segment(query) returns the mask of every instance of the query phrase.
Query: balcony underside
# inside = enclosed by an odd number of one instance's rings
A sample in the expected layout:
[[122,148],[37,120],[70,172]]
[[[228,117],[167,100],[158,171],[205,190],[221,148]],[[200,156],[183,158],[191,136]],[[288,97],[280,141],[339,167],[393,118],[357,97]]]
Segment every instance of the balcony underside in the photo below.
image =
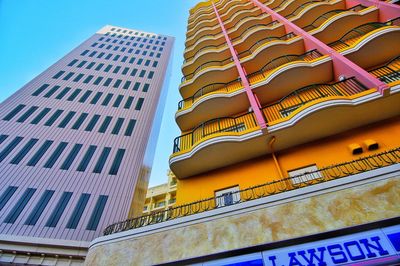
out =
[[364,24],[371,22],[378,21],[379,12],[377,8],[371,7],[358,12],[349,11],[340,13],[330,18],[326,21],[319,27],[309,32],[314,36],[325,43],[330,43],[335,41],[340,38],[350,30]]
[[180,152],[172,155],[170,159],[170,168],[180,180],[198,174],[230,165],[270,153],[267,143],[271,136],[275,136],[276,140],[274,147],[276,151],[282,150],[333,135],[379,121],[400,115],[400,92],[384,97],[374,90],[357,98],[350,99],[340,98],[332,98],[300,109],[288,116],[286,120],[270,126],[267,133],[257,130],[241,135],[229,135],[210,138],[201,142],[185,153]]

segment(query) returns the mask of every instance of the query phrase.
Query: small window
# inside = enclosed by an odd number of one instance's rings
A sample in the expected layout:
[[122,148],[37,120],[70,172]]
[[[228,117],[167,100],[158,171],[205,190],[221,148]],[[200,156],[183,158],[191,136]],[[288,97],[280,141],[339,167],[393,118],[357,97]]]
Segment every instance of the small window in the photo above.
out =
[[22,123],[26,121],[39,107],[37,106],[33,106],[29,108],[23,115],[18,118],[16,122]]
[[56,79],[57,79],[62,76],[65,72],[66,71],[60,71],[51,78]]
[[230,205],[238,203],[241,199],[240,197],[239,186],[234,186],[236,187],[233,187],[221,190],[215,192],[215,201],[216,207],[221,207]]
[[51,109],[49,108],[44,108],[31,122],[31,124],[37,124],[49,113]]
[[79,61],[76,59],[72,60],[68,65],[68,66],[72,66]]
[[48,160],[44,165],[44,168],[52,168],[62,153],[65,149],[67,147],[68,143],[64,142],[61,142],[54,151],[53,153]]
[[62,79],[66,81],[70,79],[75,73],[74,72],[70,72]]
[[88,83],[92,80],[94,76],[93,75],[89,75],[83,82],[84,83]]
[[86,67],[86,69],[90,69],[97,63],[93,62],[90,62]]
[[288,174],[293,184],[299,184],[305,182],[309,182],[315,179],[322,178],[322,174],[321,173],[318,169],[316,165],[312,165],[310,166],[304,167],[299,169],[288,171]]
[[60,100],[61,99],[72,89],[69,87],[67,87],[65,88],[54,98]]
[[147,83],[145,83],[143,87],[143,92],[147,92],[149,88],[149,84]]
[[18,188],[18,187],[13,186],[9,186],[2,194],[0,197],[0,211],[1,211],[11,198],[14,194]]
[[137,65],[141,65],[143,61],[143,60],[144,59],[140,58],[137,63]]
[[60,117],[63,112],[64,111],[59,109],[57,110],[56,110],[50,118],[45,122],[44,126],[52,126],[56,120]]
[[78,224],[89,200],[91,194],[83,193],[80,197],[74,209],[68,222],[66,226],[66,228],[71,229],[76,229]]
[[107,86],[105,87],[109,86],[112,81],[112,78],[107,78],[103,85],[103,86]]
[[77,112],[71,111],[64,117],[64,118],[60,123],[58,126],[60,128],[65,128],[67,125],[72,119],[76,113]]
[[103,79],[103,77],[99,76],[94,82],[93,84],[95,85],[99,85],[100,83]]
[[73,80],[73,82],[77,82],[85,75],[83,74],[78,74]]
[[104,70],[104,72],[109,72],[109,71],[112,67],[112,65],[111,64],[107,65],[107,66]]
[[76,89],[67,99],[67,101],[73,101],[79,94],[82,90],[80,89]]
[[136,105],[135,110],[139,110],[137,111],[141,110],[144,100],[144,98],[139,98],[139,99]]
[[23,159],[29,152],[34,146],[38,141],[38,139],[30,139],[18,153],[10,162],[12,164],[19,164]]
[[25,225],[36,225],[36,224],[44,210],[48,204],[53,195],[55,191],[53,190],[46,190],[42,195],[35,207],[32,210],[29,216],[25,222]]
[[48,98],[52,96],[60,87],[61,86],[56,86],[58,85],[54,86],[42,97]]
[[119,132],[124,122],[124,118],[118,118],[116,124],[115,124],[113,129],[111,133],[115,135],[117,135]]
[[100,115],[94,115],[90,121],[89,122],[85,129],[85,131],[90,131],[88,132],[92,131],[95,126],[100,118]]
[[136,120],[135,119],[131,119],[129,122],[124,135],[127,136],[132,136],[133,131],[136,123]]
[[46,223],[45,227],[56,227],[62,215],[72,196],[72,192],[63,192],[62,196],[61,197],[57,203],[54,209]]
[[2,162],[17,146],[23,139],[22,137],[16,137],[0,152],[0,162]]
[[146,70],[141,70],[140,75],[139,73],[139,77],[144,77],[146,72]]
[[123,95],[118,95],[115,100],[113,104],[113,107],[119,107],[120,103],[121,104],[123,97]]
[[126,81],[123,87],[123,89],[128,90],[131,84],[131,81]]
[[113,86],[115,88],[119,88],[120,85],[122,81],[121,79],[117,79]]
[[133,88],[134,91],[138,91],[140,86],[140,82],[136,82]]
[[84,56],[89,52],[89,51],[90,50],[86,50],[84,51],[79,55]]
[[98,146],[90,145],[84,156],[81,161],[76,170],[82,172],[84,172],[87,168]]
[[87,117],[88,115],[88,113],[82,113],[72,127],[72,129],[76,130],[80,128],[80,127],[83,123]]
[[134,68],[131,73],[130,75],[133,76],[135,76],[138,70],[139,69]]
[[49,84],[43,84],[42,86],[38,88],[35,92],[33,92],[32,96],[37,96],[42,93],[45,89],[49,87]]
[[53,143],[53,141],[47,140],[46,140],[33,156],[29,161],[28,160],[27,166],[36,166],[36,165],[40,160]]
[[89,97],[93,91],[89,90],[85,92],[79,100],[80,103],[84,103]]
[[80,62],[77,66],[77,68],[80,68],[84,66],[84,65],[88,62],[84,60]]
[[26,105],[21,104],[16,107],[3,118],[3,120],[8,121],[15,117],[25,106],[26,108]]
[[129,109],[132,105],[134,98],[135,97],[129,96],[124,106],[125,109]]
[[128,73],[129,69],[128,67],[125,67],[123,71],[122,72],[123,75],[126,75]]
[[116,175],[118,173],[120,165],[121,165],[125,152],[125,149],[118,149],[118,150],[114,159],[111,167],[109,171],[109,174],[112,175]]
[[111,151],[111,148],[109,147],[105,147],[100,155],[98,160],[94,168],[93,173],[101,173],[103,169],[109,155]]
[[104,210],[108,199],[108,196],[102,195],[100,195],[92,212],[91,216],[87,225],[86,230],[93,230],[93,231],[97,230],[97,228]]
[[148,79],[152,79],[154,75],[154,71],[150,71],[148,75]]
[[74,146],[63,163],[60,168],[62,170],[69,170],[70,167],[77,156],[83,145],[81,144],[75,144]]
[[90,102],[90,104],[96,104],[101,97],[103,93],[101,92],[97,92],[95,96],[94,96]]
[[104,99],[102,103],[103,106],[107,106],[111,100],[113,96],[113,94],[109,93],[108,93],[106,97]]
[[112,118],[111,116],[106,116],[101,126],[100,127],[98,132],[101,133],[105,133],[107,129],[111,122]]
[[157,67],[158,63],[158,61],[154,61],[152,65],[152,67]]
[[101,69],[104,65],[104,63],[100,63],[95,69],[96,71],[100,71]]
[[120,66],[116,66],[116,67],[113,72],[113,73],[117,74],[121,68]]

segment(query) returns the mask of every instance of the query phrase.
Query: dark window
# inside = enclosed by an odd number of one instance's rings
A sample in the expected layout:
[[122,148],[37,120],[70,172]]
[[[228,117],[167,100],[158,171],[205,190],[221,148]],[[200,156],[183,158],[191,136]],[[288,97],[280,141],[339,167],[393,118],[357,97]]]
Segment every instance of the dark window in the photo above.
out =
[[110,64],[108,65],[107,66],[104,70],[104,72],[108,72],[112,67],[112,65]]
[[101,126],[100,127],[98,132],[101,133],[105,133],[112,119],[112,117],[111,116],[107,116],[104,120]]
[[129,63],[132,63],[130,64],[134,63],[135,59],[135,57],[133,57],[129,60]]
[[139,77],[144,77],[146,72],[146,70],[141,70],[140,75],[139,73]]
[[115,123],[114,127],[112,131],[112,134],[117,135],[119,132],[123,124],[124,120],[124,118],[118,118],[116,124]]
[[102,103],[103,106],[107,106],[111,100],[113,96],[113,95],[112,93],[108,93],[106,97],[104,99]]
[[86,170],[87,166],[88,166],[93,155],[97,148],[97,146],[91,145],[90,145],[84,156],[81,161],[77,168],[77,172],[78,171],[82,172]]
[[27,164],[29,166],[36,166],[36,165],[43,156],[45,153],[50,147],[54,141],[46,140],[29,161]]
[[56,120],[60,117],[63,112],[64,111],[59,109],[57,110],[56,110],[50,118],[46,121],[44,125],[47,126],[52,126]]
[[148,79],[152,79],[154,75],[154,71],[150,71],[148,75]]
[[120,165],[121,165],[125,152],[125,149],[118,149],[118,150],[114,159],[111,167],[109,173],[111,175],[116,175],[118,173]]
[[62,79],[65,80],[69,80],[75,73],[74,72],[70,72]]
[[149,84],[147,83],[145,83],[143,87],[143,92],[147,92],[149,88]]
[[16,137],[0,152],[0,162],[2,162],[16,147],[22,140],[24,138],[20,137]]
[[128,73],[129,69],[128,67],[125,67],[122,72],[123,75],[126,75]]
[[97,52],[98,51],[93,51],[89,56],[89,57],[93,57]]
[[96,57],[98,58],[102,58],[103,57],[105,53],[103,52],[102,52]]
[[94,82],[94,85],[96,85],[100,84],[101,80],[102,82],[103,77],[99,76]]
[[32,96],[37,96],[41,93],[47,88],[49,87],[49,84],[43,84],[42,86],[38,88],[35,92],[32,93]]
[[112,82],[112,78],[107,78],[103,85],[104,86],[110,86],[108,85]]
[[145,65],[145,66],[149,66],[150,62],[150,60],[146,60]]
[[90,218],[86,228],[86,230],[97,230],[98,225],[100,221],[101,217],[106,205],[107,199],[108,201],[108,196],[102,195],[100,195],[97,201]]
[[9,186],[2,194],[0,197],[0,211],[2,210],[7,203],[11,198],[16,191],[17,189],[17,187],[11,186]]
[[96,104],[101,97],[103,93],[101,92],[97,92],[90,102],[90,104]]
[[94,76],[93,75],[89,75],[83,82],[84,83],[88,83],[92,80]]
[[56,79],[57,79],[66,72],[64,71],[60,71],[51,78]]
[[0,135],[0,144],[2,144],[8,137],[8,135]]
[[72,229],[76,229],[81,217],[88,202],[90,197],[90,194],[83,193],[80,197],[76,205],[66,226],[66,228]]
[[91,69],[95,64],[95,62],[91,62],[87,65],[89,66],[86,66],[86,69]]
[[116,66],[113,72],[114,73],[118,73],[121,68],[120,66]]
[[63,192],[63,193],[60,199],[57,203],[54,209],[46,223],[46,227],[56,227],[56,226],[60,219],[67,205],[71,198],[73,193],[71,192]]
[[[128,56],[124,56],[121,60],[121,62],[126,62],[126,61],[128,58]],[[124,51],[127,49],[125,48],[124,48],[120,51]]]
[[104,63],[100,63],[95,69],[96,71],[100,71],[101,69],[104,65]]
[[79,55],[83,56],[86,55],[89,51],[90,50],[86,50],[84,51]]
[[38,141],[38,139],[30,139],[25,145],[11,161],[10,163],[13,164],[19,164],[21,160],[25,157]]
[[46,190],[41,197],[36,205],[31,212],[29,216],[25,222],[25,225],[35,225],[46,207],[47,206],[55,191],[51,190]]
[[113,59],[113,61],[117,61],[120,57],[120,55],[116,55]]
[[133,88],[134,91],[138,91],[140,86],[140,82],[136,82]]
[[26,105],[21,104],[16,107],[9,113],[3,118],[3,120],[8,121],[10,120],[18,114]]
[[94,115],[90,121],[85,129],[85,131],[92,131],[98,121],[100,117],[100,115]]
[[130,75],[133,76],[135,76],[138,70],[139,69],[134,68],[131,73]]
[[124,95],[118,95],[116,99],[113,104],[113,107],[119,107],[120,103],[122,102],[123,96]]
[[82,147],[82,144],[75,144],[71,151],[70,152],[60,168],[60,169],[64,170],[68,170],[72,164],[79,152]]
[[68,144],[69,143],[63,142],[61,142],[54,151],[53,153],[44,165],[44,168],[52,168],[60,156],[63,151],[64,151]]
[[84,103],[86,101],[93,91],[89,90],[87,90],[82,96],[79,100],[80,103]]
[[77,82],[85,75],[83,74],[78,74],[73,80],[73,82]]
[[139,99],[136,105],[135,110],[141,110],[144,100],[144,98],[139,98]]
[[6,218],[5,217],[4,223],[14,223],[17,219],[35,192],[36,190],[37,189],[29,188],[25,190],[25,191],[19,200],[9,213]]
[[125,136],[131,136],[133,132],[136,122],[136,120],[135,119],[131,119],[129,122],[125,132]]
[[72,66],[77,62],[79,61],[76,59],[72,60],[68,65],[68,66]]
[[120,85],[122,81],[121,79],[117,79],[116,82],[115,82],[113,87],[116,88],[118,88]]
[[59,86],[55,85],[57,86],[55,86],[46,93],[43,97],[49,98],[50,97],[61,87]]
[[80,68],[86,64],[88,62],[84,60],[82,61],[80,61],[82,62],[78,64],[77,67]]
[[125,109],[129,109],[131,106],[133,102],[134,98],[135,97],[129,96],[124,106]]
[[143,61],[143,60],[144,59],[140,58],[137,63],[137,65],[141,65]]
[[27,119],[40,107],[36,106],[33,106],[31,107],[22,115],[18,118],[16,122],[20,122],[21,123],[26,121],[26,119]]
[[108,54],[105,58],[106,60],[107,58],[107,60],[111,58],[113,54],[109,53],[111,54]]
[[109,155],[111,151],[111,148],[109,147],[105,147],[102,152],[94,168],[93,173],[101,173],[103,169]]
[[37,124],[49,113],[51,109],[49,108],[44,108],[31,122],[31,124]]
[[75,89],[73,93],[67,98],[67,101],[73,101],[79,94],[82,90],[80,89]]
[[75,130],[79,129],[79,128],[83,123],[87,117],[88,115],[88,113],[82,113],[72,127],[72,129],[76,129]]
[[60,123],[58,126],[60,128],[65,128],[67,125],[72,119],[76,113],[77,112],[71,111],[64,117],[64,118]]
[[72,89],[69,87],[67,87],[61,91],[55,98],[56,99],[61,99]]
[[131,81],[126,81],[123,87],[123,89],[127,90],[127,88],[128,90],[131,84]]

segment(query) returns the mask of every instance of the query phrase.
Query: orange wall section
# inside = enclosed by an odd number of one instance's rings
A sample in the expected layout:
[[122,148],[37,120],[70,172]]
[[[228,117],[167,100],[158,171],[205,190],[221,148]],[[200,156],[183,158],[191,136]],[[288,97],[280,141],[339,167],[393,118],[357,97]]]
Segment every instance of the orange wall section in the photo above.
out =
[[[391,119],[348,131],[334,136],[298,146],[284,151],[277,152],[276,155],[278,159],[284,176],[287,176],[287,171],[315,164],[320,168],[339,163],[352,160],[388,150],[399,146],[400,126],[400,117],[396,117]],[[185,204],[214,196],[214,191],[238,185],[242,189],[279,179],[279,175],[274,163],[271,155],[266,155],[261,157],[195,176],[185,179],[179,180],[177,192],[177,205]],[[368,139],[374,139],[379,145],[379,150],[368,151],[362,142]],[[363,153],[353,156],[347,146],[353,143],[359,144],[363,149]],[[276,142],[284,141],[277,138]]]

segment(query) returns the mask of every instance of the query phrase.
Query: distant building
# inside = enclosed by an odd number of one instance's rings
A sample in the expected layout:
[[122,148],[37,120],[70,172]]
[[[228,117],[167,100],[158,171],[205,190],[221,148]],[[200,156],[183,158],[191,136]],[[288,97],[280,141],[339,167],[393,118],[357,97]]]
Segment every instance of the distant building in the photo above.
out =
[[165,101],[169,65],[174,39],[168,36],[111,26],[105,26],[6,100],[0,106],[0,263],[31,264],[55,264],[82,263],[90,240],[101,235],[106,225],[141,214],[157,137]]
[[155,212],[163,211],[170,208],[174,206],[176,202],[177,180],[174,174],[168,169],[168,181],[167,183],[152,187],[150,187],[147,191],[145,203],[143,210],[143,215],[147,215],[151,214]]

